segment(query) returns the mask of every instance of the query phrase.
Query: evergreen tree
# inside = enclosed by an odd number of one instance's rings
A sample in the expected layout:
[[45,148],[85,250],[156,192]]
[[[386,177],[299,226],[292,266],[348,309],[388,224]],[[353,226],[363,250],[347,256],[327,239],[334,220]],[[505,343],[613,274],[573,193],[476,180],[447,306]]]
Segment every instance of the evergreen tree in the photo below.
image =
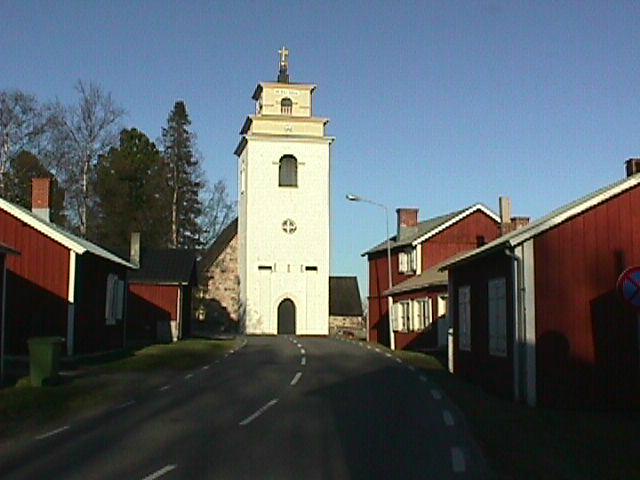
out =
[[177,101],[168,117],[166,128],[162,128],[162,139],[165,161],[167,165],[168,184],[171,191],[171,224],[170,247],[195,248],[202,246],[202,228],[199,221],[203,210],[200,195],[203,186],[202,173],[198,159],[194,153],[195,143],[195,136],[189,129],[191,124],[184,101]]
[[65,224],[64,207],[65,193],[49,170],[41,163],[40,159],[29,151],[23,150],[10,160],[5,184],[6,198],[10,201],[22,206],[27,209],[31,209],[32,197],[32,180],[35,178],[52,178],[52,187],[50,211],[50,219],[52,222],[62,226]]
[[169,241],[170,221],[168,206],[170,199],[170,192],[166,181],[167,177],[166,168],[161,155],[155,144],[143,133],[134,128],[121,130],[119,146],[112,148],[106,155],[102,157],[97,170],[96,191],[99,210],[98,230],[100,242],[111,247],[124,248],[128,247],[131,232],[140,232],[143,244],[149,247],[165,247]]

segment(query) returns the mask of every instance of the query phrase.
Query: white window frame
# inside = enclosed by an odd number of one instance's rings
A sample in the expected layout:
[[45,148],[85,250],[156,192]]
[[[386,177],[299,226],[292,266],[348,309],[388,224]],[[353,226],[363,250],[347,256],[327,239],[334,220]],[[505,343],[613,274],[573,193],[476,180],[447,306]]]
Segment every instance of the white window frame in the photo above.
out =
[[116,274],[111,273],[107,277],[105,301],[105,321],[106,325],[115,325],[117,320],[122,320],[124,315],[125,284]]
[[471,287],[467,285],[458,288],[458,334],[459,348],[460,350],[469,351],[471,350],[471,314],[470,309],[471,291]]
[[411,248],[413,249],[400,251],[398,255],[398,269],[399,273],[415,273],[417,270],[417,255],[416,248]]
[[399,330],[404,332],[408,332],[412,331],[412,325],[411,318],[412,316],[411,301],[399,301],[398,304],[399,320],[398,322]]
[[488,312],[489,346],[490,355],[507,357],[507,308],[506,281],[505,276],[488,280]]
[[429,327],[433,321],[433,317],[432,300],[428,297],[424,297],[426,298],[416,300],[414,310],[414,327],[415,331],[421,331]]

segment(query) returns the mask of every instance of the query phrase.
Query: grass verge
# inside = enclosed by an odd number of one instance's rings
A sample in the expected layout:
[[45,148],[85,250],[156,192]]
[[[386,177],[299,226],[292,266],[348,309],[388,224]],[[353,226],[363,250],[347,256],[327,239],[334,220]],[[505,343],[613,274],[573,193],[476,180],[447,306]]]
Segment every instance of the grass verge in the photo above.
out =
[[4,438],[29,428],[35,428],[66,416],[86,414],[130,397],[132,389],[151,388],[163,381],[162,376],[152,376],[152,372],[163,373],[188,370],[202,365],[240,344],[237,340],[218,341],[190,339],[167,345],[154,345],[135,351],[126,352],[128,356],[114,355],[105,358],[105,363],[97,363],[91,358],[86,365],[81,360],[77,366],[82,373],[73,379],[63,378],[62,383],[56,386],[32,387],[28,377],[22,379],[13,387],[0,390],[0,438]]
[[468,424],[482,448],[497,478],[506,479],[640,479],[640,412],[602,412],[532,408],[490,395],[481,389],[450,374],[434,357],[413,352],[395,351],[396,355],[407,362],[423,369],[429,378],[439,385],[463,413]]

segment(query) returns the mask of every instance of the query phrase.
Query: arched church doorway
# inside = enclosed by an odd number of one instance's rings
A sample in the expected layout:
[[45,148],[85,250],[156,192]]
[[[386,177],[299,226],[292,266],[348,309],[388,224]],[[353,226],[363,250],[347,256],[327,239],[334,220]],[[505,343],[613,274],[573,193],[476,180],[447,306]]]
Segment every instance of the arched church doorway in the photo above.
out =
[[296,307],[292,300],[286,298],[278,305],[278,334],[296,334]]

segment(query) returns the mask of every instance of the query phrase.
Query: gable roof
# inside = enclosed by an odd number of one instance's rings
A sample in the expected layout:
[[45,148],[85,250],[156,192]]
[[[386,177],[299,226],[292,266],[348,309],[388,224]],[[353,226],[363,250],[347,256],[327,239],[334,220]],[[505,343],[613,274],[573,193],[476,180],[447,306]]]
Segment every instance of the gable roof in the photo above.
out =
[[238,227],[238,219],[237,217],[225,227],[215,240],[204,252],[198,263],[198,271],[200,275],[209,269],[235,237],[237,235]]
[[439,269],[444,270],[454,265],[464,263],[470,259],[488,254],[500,249],[513,248],[542,233],[616,196],[640,185],[640,173],[632,176],[595,191],[577,200],[557,209],[524,227],[509,233],[475,250],[454,257],[441,265]]
[[81,255],[87,252],[127,267],[136,270],[136,266],[101,247],[85,239],[75,236],[54,223],[48,222],[26,209],[0,198],[0,209],[1,209],[48,237],[72,251]]
[[358,284],[357,277],[353,276],[344,276],[340,277],[334,276],[329,277],[329,315],[334,316],[363,316],[361,299]]
[[[415,227],[406,228],[399,239],[397,235],[390,237],[390,249],[398,247],[411,245],[415,246],[434,236],[477,211],[483,212],[497,222],[500,221],[498,216],[484,205],[478,203],[464,209],[428,219],[418,223]],[[364,256],[374,253],[386,250],[387,244],[386,240],[362,254]]]
[[146,249],[141,252],[140,261],[140,268],[136,271],[130,273],[129,277],[129,281],[133,283],[137,283],[171,285],[183,285],[196,284],[195,273],[194,269],[196,258],[195,252],[191,250],[179,249]]
[[446,286],[448,283],[448,274],[439,270],[438,267],[433,267],[398,284],[382,293],[385,295],[391,295],[413,291],[438,286]]

